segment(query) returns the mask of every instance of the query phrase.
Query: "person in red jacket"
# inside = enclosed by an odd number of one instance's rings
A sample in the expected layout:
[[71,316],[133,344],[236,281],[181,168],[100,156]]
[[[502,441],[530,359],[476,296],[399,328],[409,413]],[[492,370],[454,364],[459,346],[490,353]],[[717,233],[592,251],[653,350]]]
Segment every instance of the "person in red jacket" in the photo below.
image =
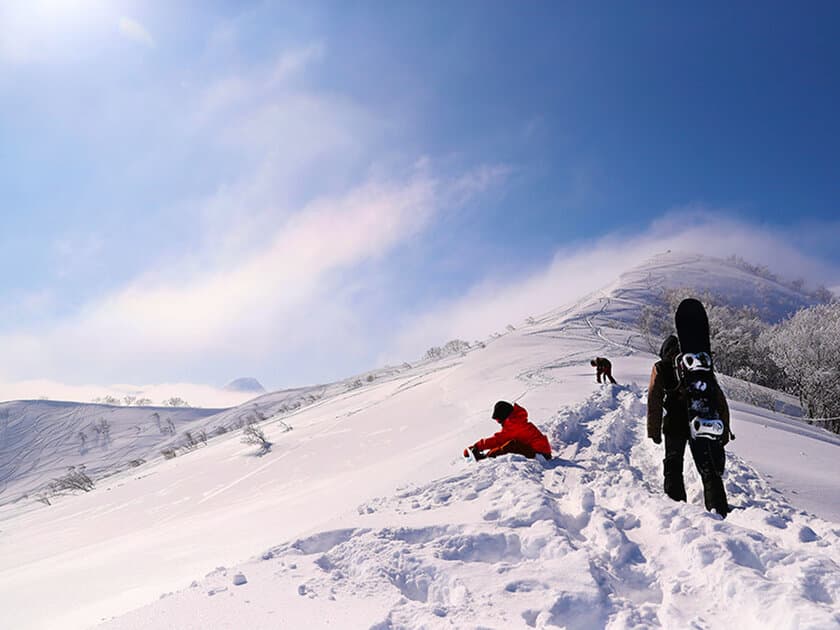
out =
[[537,427],[528,421],[528,413],[522,406],[504,401],[500,401],[495,404],[492,416],[501,426],[501,430],[490,437],[480,440],[464,451],[465,457],[470,455],[468,451],[472,452],[476,459],[483,459],[487,457],[495,457],[505,454],[520,454],[530,458],[535,458],[537,454],[541,454],[547,459],[551,459],[551,448],[547,438]]

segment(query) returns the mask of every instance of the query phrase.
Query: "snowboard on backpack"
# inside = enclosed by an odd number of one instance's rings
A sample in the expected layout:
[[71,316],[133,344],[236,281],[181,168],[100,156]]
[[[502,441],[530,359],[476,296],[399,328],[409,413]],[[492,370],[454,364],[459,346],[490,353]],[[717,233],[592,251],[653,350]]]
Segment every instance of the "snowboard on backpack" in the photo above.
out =
[[714,373],[710,344],[710,336],[708,318],[702,303],[695,299],[689,298],[680,302],[675,315],[675,322],[681,350],[675,361],[675,368],[680,382],[683,386],[687,400],[691,439],[723,440],[725,428],[718,409],[716,393],[717,383]]

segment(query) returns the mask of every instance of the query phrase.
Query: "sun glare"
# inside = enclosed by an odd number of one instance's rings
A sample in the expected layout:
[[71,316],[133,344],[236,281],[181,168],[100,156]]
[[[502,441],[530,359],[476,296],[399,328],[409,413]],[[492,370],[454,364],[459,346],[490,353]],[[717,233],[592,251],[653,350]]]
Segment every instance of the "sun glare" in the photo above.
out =
[[24,63],[32,61],[49,62],[65,59],[68,54],[83,49],[87,43],[95,41],[116,27],[119,16],[104,0],[11,0],[11,2],[0,2],[0,58],[15,63]]

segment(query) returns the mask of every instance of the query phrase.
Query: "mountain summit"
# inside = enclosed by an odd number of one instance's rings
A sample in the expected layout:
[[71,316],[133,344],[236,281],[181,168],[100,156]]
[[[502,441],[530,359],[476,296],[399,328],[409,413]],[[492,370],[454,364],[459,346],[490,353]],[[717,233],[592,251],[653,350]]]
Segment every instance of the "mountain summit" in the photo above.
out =
[[549,312],[537,319],[538,324],[566,323],[583,320],[600,325],[622,328],[636,327],[644,307],[666,308],[663,296],[669,290],[691,289],[699,298],[708,293],[735,307],[746,306],[754,307],[767,322],[778,322],[801,308],[818,303],[818,291],[810,292],[804,289],[802,282],[789,282],[781,279],[764,267],[751,264],[737,257],[723,259],[697,254],[669,250],[652,257],[645,262],[624,272],[612,283],[583,297],[575,303],[565,305]]
[[224,389],[229,391],[246,392],[261,394],[267,391],[256,378],[250,377],[242,377],[234,380],[227,384]]

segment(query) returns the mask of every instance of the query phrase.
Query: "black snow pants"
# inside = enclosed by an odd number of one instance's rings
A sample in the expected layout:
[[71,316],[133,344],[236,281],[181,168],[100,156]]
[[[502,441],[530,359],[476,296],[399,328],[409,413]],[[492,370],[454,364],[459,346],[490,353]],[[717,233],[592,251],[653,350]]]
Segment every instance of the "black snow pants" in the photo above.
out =
[[701,477],[704,489],[704,502],[707,510],[714,510],[720,515],[724,517],[730,512],[722,479],[725,463],[725,453],[723,445],[719,441],[704,439],[690,440],[687,435],[665,433],[664,486],[665,493],[675,501],[686,501],[686,492],[683,477],[683,464],[686,441],[688,442],[695,465]]

